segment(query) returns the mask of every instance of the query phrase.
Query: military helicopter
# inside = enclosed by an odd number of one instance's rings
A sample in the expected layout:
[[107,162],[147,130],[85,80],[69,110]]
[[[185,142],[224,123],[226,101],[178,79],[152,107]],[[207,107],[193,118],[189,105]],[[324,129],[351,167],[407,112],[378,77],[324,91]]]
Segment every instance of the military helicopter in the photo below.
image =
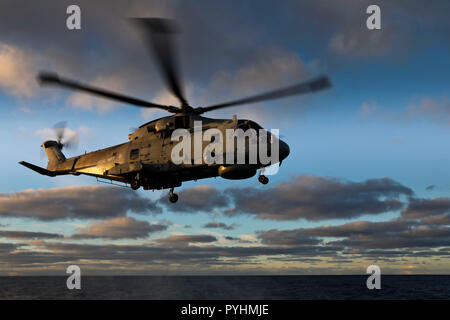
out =
[[[192,133],[195,121],[201,121],[202,129],[215,128],[221,131],[239,128],[261,130],[262,126],[251,120],[237,120],[236,115],[231,119],[215,119],[202,116],[204,113],[219,109],[312,92],[332,87],[328,76],[322,76],[309,81],[272,91],[236,100],[204,107],[192,107],[184,96],[174,54],[171,37],[176,31],[173,21],[159,18],[133,18],[132,21],[143,31],[148,45],[156,58],[161,73],[169,90],[180,102],[180,106],[161,105],[63,78],[53,72],[41,72],[37,78],[42,85],[53,85],[87,93],[143,108],[157,108],[173,114],[144,124],[128,136],[129,142],[69,158],[62,153],[62,149],[70,145],[70,141],[64,142],[64,125],[56,126],[57,140],[46,140],[42,145],[48,159],[48,164],[46,169],[24,161],[18,163],[43,175],[53,177],[61,175],[86,175],[113,182],[121,182],[135,190],[141,187],[145,190],[169,189],[169,200],[173,203],[177,202],[178,197],[173,188],[181,186],[182,182],[221,176],[226,179],[246,179],[255,175],[258,169],[262,171],[269,165],[260,162],[239,164],[206,164],[205,161],[179,164],[174,164],[171,160],[171,152],[174,146],[171,135],[174,130],[182,128]],[[279,163],[289,155],[289,146],[279,138]],[[269,180],[262,172],[257,179],[263,184],[267,184]],[[269,133],[268,148],[276,137]]]

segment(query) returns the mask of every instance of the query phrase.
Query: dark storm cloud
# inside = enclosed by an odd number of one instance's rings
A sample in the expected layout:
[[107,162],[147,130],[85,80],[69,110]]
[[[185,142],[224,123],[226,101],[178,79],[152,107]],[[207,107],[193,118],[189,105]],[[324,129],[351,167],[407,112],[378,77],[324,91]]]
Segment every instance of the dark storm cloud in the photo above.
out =
[[262,219],[285,220],[293,220],[301,218],[312,221],[331,219],[338,219],[355,218],[365,214],[378,214],[401,209],[404,204],[399,200],[399,196],[413,196],[412,190],[389,178],[367,180],[362,183],[346,181],[338,179],[313,176],[299,176],[288,182],[281,183],[273,187],[264,189],[248,188],[227,189],[226,192],[234,202],[234,208],[228,209],[225,213],[231,216],[247,213]]
[[5,238],[18,240],[25,239],[31,240],[32,239],[54,239],[61,238],[64,236],[63,235],[52,233],[38,232],[18,231],[20,230],[2,231],[4,230],[0,231],[0,238]]
[[20,192],[8,194],[0,194],[0,216],[20,218],[30,218],[47,221],[65,219],[98,219],[122,216],[126,215],[127,211],[138,213],[159,213],[160,209],[156,206],[154,202],[147,198],[139,196],[139,194],[130,190],[125,190],[115,187],[91,186],[75,186],[71,187],[66,187],[49,189],[25,190]]
[[167,230],[168,226],[160,224],[150,224],[149,222],[137,220],[131,217],[117,217],[97,222],[93,222],[88,226],[80,229],[79,232],[70,237],[73,239],[92,239],[96,238],[113,239],[136,239],[148,237],[152,233],[159,232]]
[[228,225],[224,223],[218,222],[209,222],[202,227],[207,228],[220,228],[226,230],[233,230],[235,226],[234,224],[232,225]]

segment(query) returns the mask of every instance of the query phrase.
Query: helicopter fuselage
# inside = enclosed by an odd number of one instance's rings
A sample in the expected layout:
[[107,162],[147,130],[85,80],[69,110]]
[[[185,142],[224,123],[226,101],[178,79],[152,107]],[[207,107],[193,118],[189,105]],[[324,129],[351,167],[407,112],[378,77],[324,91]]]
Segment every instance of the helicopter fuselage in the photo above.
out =
[[[257,169],[273,164],[257,162],[250,163],[248,155],[248,141],[246,141],[246,162],[237,164],[208,163],[203,159],[194,161],[194,155],[189,163],[175,164],[171,158],[173,148],[178,142],[172,140],[172,133],[177,129],[184,129],[188,131],[194,146],[194,124],[201,123],[201,132],[214,128],[225,135],[225,130],[242,128],[247,129],[264,130],[255,122],[250,120],[224,119],[213,119],[190,114],[177,114],[148,122],[128,136],[129,142],[66,159],[54,141],[47,141],[43,145],[49,158],[47,170],[52,176],[69,174],[76,175],[81,174],[130,184],[134,190],[142,186],[145,190],[173,188],[180,186],[182,182],[220,176],[227,179],[244,179],[255,176]],[[280,162],[289,155],[289,146],[279,139],[279,158]],[[276,137],[271,137],[269,132],[265,131],[269,136],[267,142],[269,151]],[[204,148],[211,142],[201,139],[201,147]],[[54,157],[55,152],[58,156]]]

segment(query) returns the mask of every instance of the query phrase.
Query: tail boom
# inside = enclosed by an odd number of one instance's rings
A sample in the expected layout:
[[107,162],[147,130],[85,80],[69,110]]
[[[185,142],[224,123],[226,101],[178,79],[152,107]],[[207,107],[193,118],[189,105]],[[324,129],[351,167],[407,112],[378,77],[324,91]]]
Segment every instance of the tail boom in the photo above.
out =
[[52,177],[59,175],[63,175],[71,173],[68,171],[51,171],[41,167],[35,165],[24,161],[21,161],[18,163],[42,175],[44,175]]

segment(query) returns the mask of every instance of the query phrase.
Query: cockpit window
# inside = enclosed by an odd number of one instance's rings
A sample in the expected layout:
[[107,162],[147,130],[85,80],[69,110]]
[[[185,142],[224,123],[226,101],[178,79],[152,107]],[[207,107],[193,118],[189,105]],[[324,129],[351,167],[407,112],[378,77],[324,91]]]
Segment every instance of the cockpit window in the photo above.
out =
[[253,121],[249,121],[249,124],[250,128],[257,130],[262,129],[263,129],[260,125]]
[[238,125],[238,127],[244,130],[245,131],[249,129],[254,129],[258,132],[259,129],[263,129],[262,127],[255,122],[254,121],[246,120],[239,120]]

